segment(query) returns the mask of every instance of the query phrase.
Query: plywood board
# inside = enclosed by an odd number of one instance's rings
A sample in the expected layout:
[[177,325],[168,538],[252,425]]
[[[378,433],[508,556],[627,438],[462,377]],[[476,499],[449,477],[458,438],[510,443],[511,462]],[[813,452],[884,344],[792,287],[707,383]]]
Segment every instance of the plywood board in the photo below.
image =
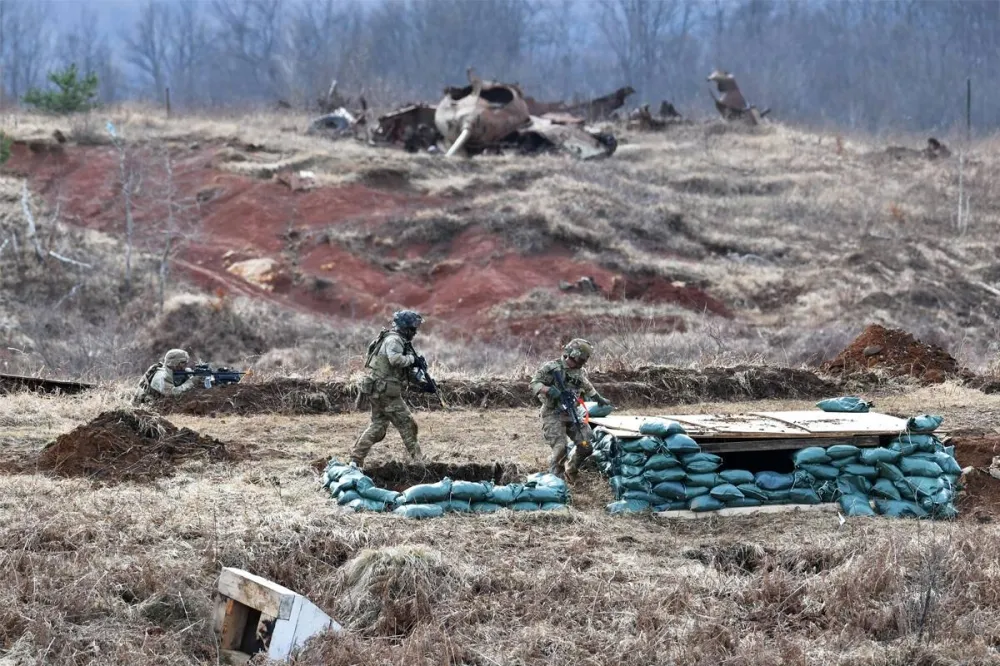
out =
[[810,410],[808,411],[760,412],[752,414],[795,425],[817,435],[829,433],[841,434],[899,434],[906,430],[906,420],[884,414],[874,412],[862,413],[844,413],[824,412],[820,410]]

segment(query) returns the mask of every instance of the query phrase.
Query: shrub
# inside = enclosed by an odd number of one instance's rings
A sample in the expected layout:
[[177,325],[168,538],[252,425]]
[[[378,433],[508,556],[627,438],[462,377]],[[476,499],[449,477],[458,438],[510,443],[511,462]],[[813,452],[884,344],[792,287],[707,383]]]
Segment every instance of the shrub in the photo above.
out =
[[56,90],[41,90],[37,88],[30,89],[23,98],[25,103],[34,106],[43,111],[60,114],[66,114],[89,110],[93,107],[97,92],[98,79],[95,73],[91,72],[81,79],[75,63],[63,70],[49,73],[48,80],[56,86]]

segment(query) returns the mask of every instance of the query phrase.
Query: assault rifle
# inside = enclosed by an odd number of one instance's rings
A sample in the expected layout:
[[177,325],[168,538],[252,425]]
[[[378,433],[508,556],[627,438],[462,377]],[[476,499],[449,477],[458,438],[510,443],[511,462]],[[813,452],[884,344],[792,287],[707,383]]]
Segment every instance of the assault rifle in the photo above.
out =
[[424,392],[436,394],[441,403],[442,407],[448,407],[439,391],[439,388],[435,380],[430,375],[426,361],[423,356],[416,354],[411,342],[406,341],[404,352],[410,354],[415,358],[413,365],[415,379]]
[[570,417],[575,435],[573,439],[575,444],[587,455],[593,450],[586,436],[587,430],[585,420],[581,418],[580,409],[585,410],[584,401],[572,391],[566,388],[562,372],[557,370],[552,373],[557,388],[560,392],[560,409]]
[[213,370],[208,363],[195,365],[193,369],[179,370],[174,370],[173,375],[175,384],[185,381],[191,376],[200,377],[213,377],[213,385],[225,385],[237,383],[241,380],[244,375],[250,374],[250,371],[240,372],[227,367],[220,367]]

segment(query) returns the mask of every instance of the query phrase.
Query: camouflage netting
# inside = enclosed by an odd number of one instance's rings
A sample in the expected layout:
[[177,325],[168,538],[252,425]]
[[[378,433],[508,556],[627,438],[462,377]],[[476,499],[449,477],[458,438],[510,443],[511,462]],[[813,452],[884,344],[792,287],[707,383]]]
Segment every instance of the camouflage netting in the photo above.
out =
[[941,417],[924,415],[909,419],[906,430],[884,447],[864,448],[848,445],[812,446],[793,453],[794,472],[786,473],[725,468],[723,457],[701,451],[701,447],[675,422],[659,420],[645,422],[636,438],[616,437],[600,427],[596,428],[593,460],[610,481],[616,500],[606,508],[613,514],[671,510],[712,511],[728,507],[752,507],[761,505],[838,503],[846,516],[883,515],[894,517],[953,518],[958,515],[953,502],[960,483],[961,469],[954,457],[954,447],[944,446],[933,433],[941,423]]

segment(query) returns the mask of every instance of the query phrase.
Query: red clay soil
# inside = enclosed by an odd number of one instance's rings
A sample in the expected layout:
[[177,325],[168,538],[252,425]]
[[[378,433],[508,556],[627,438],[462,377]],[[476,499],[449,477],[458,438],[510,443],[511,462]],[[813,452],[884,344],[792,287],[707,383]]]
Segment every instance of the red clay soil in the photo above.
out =
[[947,443],[955,446],[955,457],[962,468],[973,466],[975,470],[965,475],[964,482],[965,486],[956,503],[960,518],[980,522],[991,522],[1000,519],[1000,481],[986,472],[995,456],[1000,456],[1000,435],[975,433],[951,435]]
[[39,469],[62,477],[85,477],[111,483],[126,481],[148,481],[173,474],[175,466],[182,460],[200,458],[215,462],[235,459],[240,456],[221,442],[186,428],[179,429],[168,421],[150,412],[115,410],[102,413],[92,421],[58,437],[41,451],[37,463]]
[[926,384],[940,383],[951,378],[968,378],[972,374],[960,367],[957,361],[942,348],[920,342],[907,332],[897,329],[888,329],[882,326],[874,324],[869,326],[845,349],[834,359],[823,364],[822,369],[835,375],[849,375],[879,370],[893,377],[913,377]]
[[[379,189],[361,184],[293,190],[278,177],[260,178],[220,171],[215,167],[222,143],[197,146],[170,148],[177,201],[198,203],[199,240],[185,245],[174,261],[176,271],[207,291],[219,294],[234,293],[265,300],[300,311],[362,318],[385,315],[399,306],[417,308],[464,332],[492,333],[490,309],[540,288],[555,289],[561,279],[571,283],[585,275],[593,277],[607,296],[658,303],[673,303],[692,310],[730,316],[724,304],[696,286],[676,284],[657,276],[625,276],[573,258],[564,250],[525,257],[507,246],[501,234],[482,231],[477,224],[434,248],[417,243],[383,254],[412,262],[401,267],[330,240],[322,230],[348,224],[375,232],[386,220],[404,218],[414,210],[447,202],[400,189]],[[123,212],[118,182],[118,154],[113,147],[64,144],[34,145],[16,144],[5,171],[24,175],[53,210],[58,202],[62,221],[111,233],[122,233]],[[145,171],[144,192],[134,211],[139,244],[158,243],[157,223],[165,217],[164,195],[158,189],[165,183],[164,154],[140,146],[136,159]],[[279,263],[279,277],[265,289],[226,271],[235,260],[268,257]],[[432,248],[437,254],[434,262],[423,259]]]

